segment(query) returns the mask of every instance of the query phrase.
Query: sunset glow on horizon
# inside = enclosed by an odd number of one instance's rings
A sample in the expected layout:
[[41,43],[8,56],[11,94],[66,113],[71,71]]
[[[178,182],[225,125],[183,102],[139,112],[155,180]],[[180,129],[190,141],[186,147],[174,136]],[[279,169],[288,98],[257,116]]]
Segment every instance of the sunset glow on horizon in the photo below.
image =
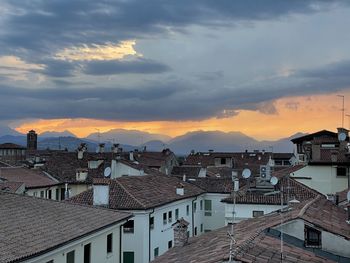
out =
[[[225,132],[238,131],[259,140],[274,140],[290,136],[298,132],[305,132],[309,133],[324,129],[334,130],[341,125],[341,99],[335,94],[323,95],[305,97],[293,97],[276,100],[272,105],[276,108],[277,112],[273,114],[265,114],[258,111],[244,110],[240,110],[238,115],[227,118],[214,118],[198,121],[151,121],[129,122],[100,120],[79,118],[77,119],[66,119],[38,120],[26,122],[15,128],[18,132],[25,133],[31,129],[35,129],[39,134],[46,131],[52,131],[61,132],[67,130],[79,137],[85,137],[92,133],[101,132],[106,132],[113,129],[138,130],[151,133],[163,134],[174,137],[190,132],[201,130],[206,131],[215,131],[217,130]],[[348,119],[345,119],[345,127],[348,128]],[[350,98],[350,93],[341,93]]]

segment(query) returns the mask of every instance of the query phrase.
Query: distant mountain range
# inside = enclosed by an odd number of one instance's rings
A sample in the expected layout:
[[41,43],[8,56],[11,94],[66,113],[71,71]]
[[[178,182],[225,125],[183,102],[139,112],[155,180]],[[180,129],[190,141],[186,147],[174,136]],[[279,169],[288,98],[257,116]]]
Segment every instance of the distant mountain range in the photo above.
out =
[[[127,151],[135,149],[141,149],[145,146],[149,151],[160,151],[166,147],[169,148],[177,154],[182,155],[187,155],[193,150],[197,152],[210,150],[219,151],[245,151],[262,150],[278,152],[292,152],[293,146],[290,140],[293,138],[304,135],[303,133],[298,133],[293,136],[274,141],[259,141],[240,132],[204,131],[200,131],[190,132],[171,139],[168,135],[155,134],[134,130],[115,129],[102,133],[95,133],[91,134],[85,138],[78,138],[73,134],[68,131],[60,132],[46,132],[38,136],[38,149],[63,149],[67,148],[69,151],[73,151],[83,142],[87,143],[89,151],[95,151],[99,142],[106,142],[106,150],[109,150],[113,143],[120,143],[120,147]],[[26,136],[17,132],[13,132],[0,126],[0,132],[5,131],[13,134],[7,134],[0,137],[0,143],[11,142],[22,145],[26,145]]]

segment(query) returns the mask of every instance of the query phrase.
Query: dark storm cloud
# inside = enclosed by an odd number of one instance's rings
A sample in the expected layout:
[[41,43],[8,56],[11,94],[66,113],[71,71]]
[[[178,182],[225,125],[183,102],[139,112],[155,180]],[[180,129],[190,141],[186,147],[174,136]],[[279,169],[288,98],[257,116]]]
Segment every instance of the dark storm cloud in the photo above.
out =
[[73,63],[59,60],[52,59],[50,60],[40,60],[41,64],[45,65],[45,69],[39,70],[32,70],[32,72],[40,73],[51,77],[57,77],[61,78],[74,76],[74,72],[77,66]]
[[[150,83],[132,88],[119,87],[111,88],[63,88],[29,89],[6,86],[1,86],[0,109],[0,119],[33,118],[75,118],[79,117],[115,120],[184,120],[203,119],[214,116],[221,118],[234,115],[240,109],[258,110],[267,114],[275,114],[275,109],[271,101],[282,97],[334,92],[346,88],[350,88],[350,75],[346,74],[349,60],[341,62],[312,70],[300,70],[289,77],[283,77],[267,82],[260,82],[257,86],[230,88],[218,88],[214,90],[210,87],[176,81],[164,83],[158,82]],[[335,79],[324,77],[329,74],[340,77]]]
[[155,73],[163,73],[169,71],[170,69],[169,67],[161,63],[152,60],[144,59],[139,59],[128,61],[119,61],[115,60],[103,61],[94,61],[86,62],[83,69],[83,73],[91,75],[108,75],[130,73],[150,74]]
[[[169,26],[175,30],[184,30],[184,26],[191,25],[218,26],[232,25],[241,21],[251,21],[276,19],[294,13],[311,13],[326,9],[335,3],[321,0],[305,0],[283,1],[267,0],[263,1],[231,0],[216,1],[208,0],[198,1],[180,0],[118,1],[102,0],[98,1],[68,0],[41,0],[35,1],[10,0],[6,1],[10,11],[3,15],[3,24],[0,36],[0,45],[3,52],[13,52],[28,56],[34,61],[36,53],[49,55],[54,51],[64,47],[86,43],[104,43],[108,41],[116,42],[124,39],[148,37],[153,34],[166,33]],[[30,50],[29,55],[25,50]]]

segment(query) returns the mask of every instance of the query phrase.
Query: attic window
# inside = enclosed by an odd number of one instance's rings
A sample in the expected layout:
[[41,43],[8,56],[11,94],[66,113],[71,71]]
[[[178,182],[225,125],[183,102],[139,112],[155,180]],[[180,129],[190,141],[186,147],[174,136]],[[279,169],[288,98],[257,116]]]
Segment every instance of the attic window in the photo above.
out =
[[226,163],[226,158],[221,158],[221,165],[225,165]]
[[304,228],[305,234],[305,246],[308,247],[320,248],[321,246],[321,231],[320,231],[308,226],[305,226],[305,230]]

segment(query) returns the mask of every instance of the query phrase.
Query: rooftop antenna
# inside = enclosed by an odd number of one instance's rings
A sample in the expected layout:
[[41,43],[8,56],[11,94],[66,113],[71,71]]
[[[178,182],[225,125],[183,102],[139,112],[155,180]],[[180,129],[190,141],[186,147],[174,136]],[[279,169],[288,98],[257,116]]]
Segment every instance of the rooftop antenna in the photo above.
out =
[[94,129],[98,131],[98,136],[97,134],[98,138],[98,143],[100,143],[101,139],[100,141],[101,137],[100,132],[100,129],[96,128]]
[[345,96],[343,95],[337,95],[337,96],[342,98],[342,109],[341,107],[342,115],[342,126],[341,126],[343,129],[344,125],[344,121],[345,107]]
[[[230,263],[233,262],[234,256],[234,246],[236,243],[236,241],[234,235],[234,225],[236,218],[236,194],[239,190],[239,180],[236,172],[233,171],[232,173],[233,195],[233,220],[231,226],[231,232],[228,233],[229,236],[231,240],[230,241],[229,261]],[[251,170],[247,168],[245,168],[242,172],[242,176],[244,179],[248,179],[251,175]]]

